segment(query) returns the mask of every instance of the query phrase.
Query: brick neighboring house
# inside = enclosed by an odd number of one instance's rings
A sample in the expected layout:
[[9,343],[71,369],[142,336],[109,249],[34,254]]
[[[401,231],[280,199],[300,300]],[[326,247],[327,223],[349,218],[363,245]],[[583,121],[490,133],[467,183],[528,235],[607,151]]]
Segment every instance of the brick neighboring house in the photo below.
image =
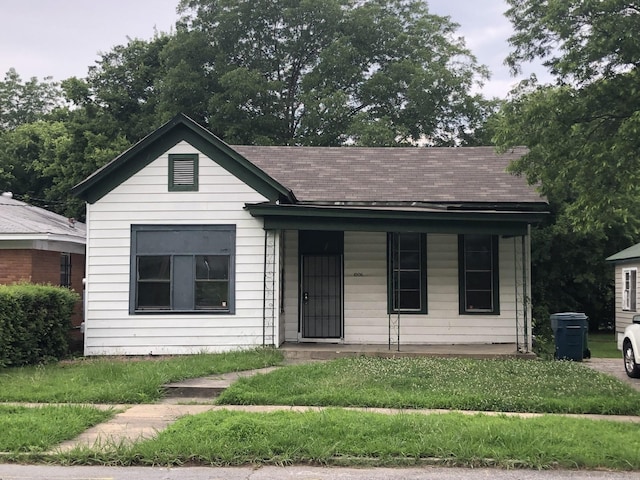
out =
[[[10,284],[22,281],[34,283],[66,286],[82,294],[85,268],[85,254],[86,232],[85,224],[75,221],[41,208],[13,199],[11,194],[3,193],[0,197],[0,284]],[[78,302],[72,317],[71,346],[73,350],[78,350],[83,342],[80,327],[82,320],[82,302]]]

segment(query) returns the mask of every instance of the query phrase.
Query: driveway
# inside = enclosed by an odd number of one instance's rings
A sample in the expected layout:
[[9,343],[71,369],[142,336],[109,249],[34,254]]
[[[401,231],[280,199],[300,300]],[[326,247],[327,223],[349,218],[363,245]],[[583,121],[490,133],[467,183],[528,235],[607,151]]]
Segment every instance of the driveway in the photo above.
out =
[[584,365],[603,373],[611,375],[628,384],[640,392],[640,379],[631,378],[627,376],[624,368],[622,356],[618,359],[612,358],[593,358],[583,361]]

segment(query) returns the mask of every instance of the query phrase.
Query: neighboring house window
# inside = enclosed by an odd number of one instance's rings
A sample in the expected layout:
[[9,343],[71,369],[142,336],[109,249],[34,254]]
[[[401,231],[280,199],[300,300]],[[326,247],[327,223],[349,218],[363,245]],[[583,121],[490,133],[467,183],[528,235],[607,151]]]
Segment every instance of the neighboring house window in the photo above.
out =
[[495,314],[499,313],[498,266],[498,237],[490,235],[483,235],[472,234],[459,236],[459,260],[460,314]]
[[427,313],[426,268],[426,236],[418,233],[389,233],[388,238],[388,273],[389,277],[388,296],[388,313]]
[[169,154],[169,191],[198,191],[198,154]]
[[131,262],[130,313],[167,312],[188,312],[192,311],[218,313],[235,313],[235,225],[131,225]]
[[71,287],[71,253],[60,253],[60,280],[59,284],[63,287]]
[[623,269],[623,280],[622,303],[622,309],[629,311],[636,311],[636,302],[637,268],[630,268],[628,269]]

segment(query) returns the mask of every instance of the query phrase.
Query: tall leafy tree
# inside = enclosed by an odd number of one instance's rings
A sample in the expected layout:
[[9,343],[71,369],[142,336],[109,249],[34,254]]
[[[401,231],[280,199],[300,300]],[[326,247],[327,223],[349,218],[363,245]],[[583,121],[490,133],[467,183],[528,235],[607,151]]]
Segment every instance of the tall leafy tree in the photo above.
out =
[[[468,138],[490,109],[482,99],[469,93],[473,85],[486,79],[487,73],[455,34],[456,26],[449,19],[430,14],[426,2],[419,0],[325,0],[184,0],[179,4],[182,17],[177,27],[178,32],[165,51],[165,66],[169,73],[162,85],[165,112],[182,107],[170,101],[190,92],[195,117],[205,119],[212,130],[230,142],[329,145],[337,145],[345,142],[399,144],[426,139],[434,144],[451,144]],[[196,51],[189,50],[190,44],[203,46]],[[168,96],[169,91],[182,93]]]
[[63,101],[62,93],[58,85],[48,77],[41,81],[34,77],[24,82],[17,71],[12,68],[5,75],[4,80],[0,82],[0,131],[13,129],[21,125],[37,121],[56,108],[62,105]]
[[640,233],[640,99],[638,87],[640,83],[640,37],[634,33],[640,30],[640,4],[621,0],[586,1],[580,0],[507,0],[511,7],[507,13],[517,32],[509,39],[514,49],[507,61],[516,71],[521,63],[539,57],[556,77],[556,84],[543,86],[532,83],[523,85],[503,110],[496,140],[504,149],[514,145],[528,145],[529,153],[513,166],[516,172],[526,174],[531,182],[539,182],[544,193],[561,206],[561,211],[575,230],[603,234],[619,225],[625,225],[631,237]]
[[574,309],[588,311],[594,327],[599,321],[612,318],[613,285],[610,268],[604,264],[604,258],[634,241],[640,231],[640,100],[639,92],[640,38],[636,33],[640,27],[640,3],[619,0],[506,0],[510,7],[506,14],[513,24],[516,33],[510,38],[512,50],[506,61],[516,73],[524,62],[540,59],[555,79],[554,85],[539,85],[534,78],[522,83],[503,107],[497,119],[494,141],[503,149],[518,145],[527,145],[529,152],[512,166],[514,172],[525,175],[549,198],[553,212],[550,224],[534,232],[534,304],[539,322],[548,323],[544,310]]

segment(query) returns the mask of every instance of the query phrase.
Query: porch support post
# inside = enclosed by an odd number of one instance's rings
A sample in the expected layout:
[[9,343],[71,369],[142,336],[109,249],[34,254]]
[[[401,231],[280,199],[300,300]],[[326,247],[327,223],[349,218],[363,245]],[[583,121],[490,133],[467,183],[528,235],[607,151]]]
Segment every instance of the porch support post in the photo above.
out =
[[276,231],[265,229],[263,260],[263,270],[264,274],[263,281],[263,346],[275,346],[275,317],[276,293],[276,264],[277,260],[276,249]]
[[520,337],[519,304],[520,298],[518,286],[519,279],[518,278],[518,272],[517,237],[513,236],[513,250],[514,272],[515,305],[515,317],[516,339],[516,351],[519,352],[521,351],[520,346]]
[[530,273],[531,263],[530,259],[531,225],[527,224],[527,235],[522,237],[522,253],[523,273],[522,271],[523,279],[523,288],[524,330],[525,352],[528,353],[530,348],[529,327],[530,295]]

